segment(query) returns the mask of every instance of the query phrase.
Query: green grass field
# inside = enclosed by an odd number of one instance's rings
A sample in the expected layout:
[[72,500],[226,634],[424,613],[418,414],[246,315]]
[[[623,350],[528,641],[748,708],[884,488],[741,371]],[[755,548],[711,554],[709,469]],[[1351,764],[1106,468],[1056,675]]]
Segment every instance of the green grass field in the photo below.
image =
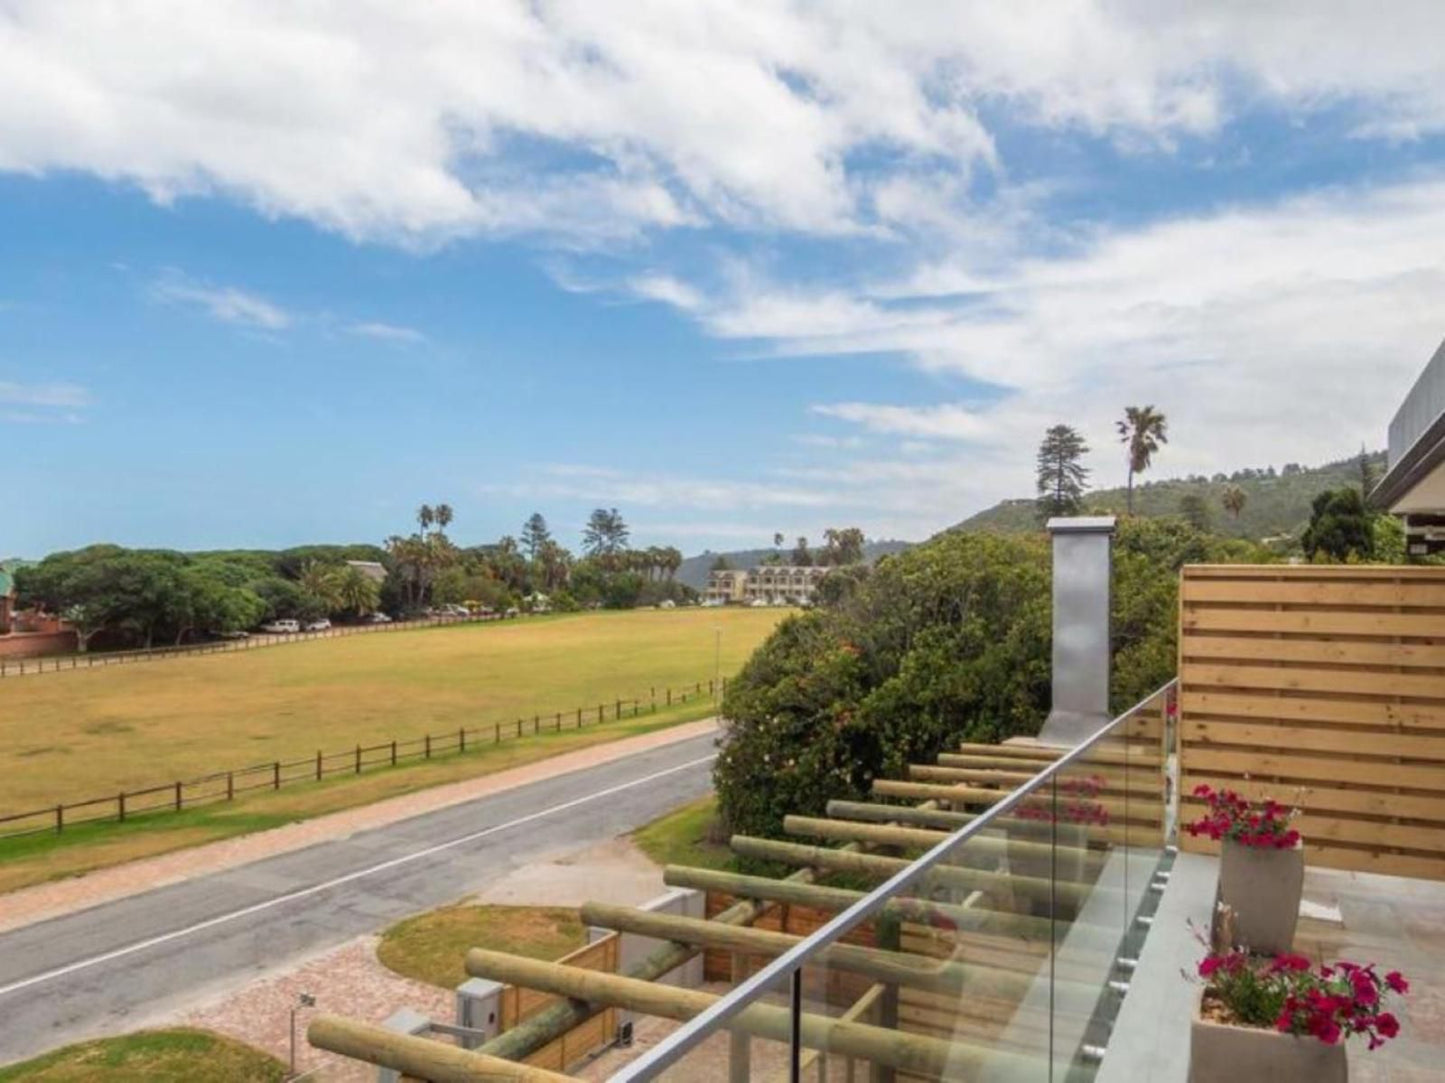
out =
[[721,629],[721,671],[732,674],[781,617],[776,609],[683,610],[587,614],[324,640],[245,652],[7,680],[0,690],[0,814],[44,807],[257,763],[436,733],[637,696],[710,678],[714,668],[716,629]]
[[466,952],[475,946],[548,961],[552,961],[586,945],[586,935],[575,908],[484,905],[458,905],[426,912],[399,922],[385,931],[377,950],[378,961],[396,973],[450,990],[468,979],[464,964]]
[[200,1030],[178,1029],[147,1031],[68,1046],[32,1060],[0,1068],[0,1083],[90,1083],[101,1080],[116,1083],[277,1083],[287,1077],[285,1066],[270,1056],[219,1035]]

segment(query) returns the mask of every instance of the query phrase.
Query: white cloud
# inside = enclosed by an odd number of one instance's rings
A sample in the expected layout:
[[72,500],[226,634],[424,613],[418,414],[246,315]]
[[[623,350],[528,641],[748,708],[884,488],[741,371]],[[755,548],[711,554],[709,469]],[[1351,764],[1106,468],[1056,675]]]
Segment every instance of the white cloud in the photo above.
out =
[[26,384],[8,381],[0,381],[0,403],[26,407],[55,408],[79,408],[91,405],[92,397],[87,389],[78,385],[65,383]]
[[512,483],[487,483],[478,488],[483,492],[523,496],[534,495],[542,497],[631,506],[685,508],[712,510],[743,510],[779,507],[816,508],[828,504],[828,496],[799,486],[712,478],[689,478],[656,473],[631,473],[604,467],[562,463],[540,467],[535,477]]
[[381,341],[402,344],[418,343],[426,340],[425,334],[415,328],[376,321],[352,323],[346,329],[351,334]]
[[205,311],[213,318],[225,322],[267,331],[284,330],[292,324],[294,317],[285,309],[258,295],[230,286],[215,286],[194,281],[184,276],[171,274],[154,283],[152,289],[154,295],[164,301],[195,306]]
[[956,404],[943,404],[928,406],[904,406],[853,402],[833,404],[818,404],[811,407],[812,413],[859,424],[872,432],[938,439],[977,441],[992,435],[993,429],[988,417],[977,408]]
[[0,15],[0,171],[78,170],[137,184],[162,202],[197,194],[234,196],[266,215],[299,217],[351,236],[425,242],[463,234],[541,232],[587,243],[692,223],[835,234],[899,225],[924,230],[975,171],[1007,169],[979,107],[1019,124],[1096,133],[1133,147],[1167,147],[1181,136],[1214,132],[1245,108],[1356,113],[1361,135],[1400,139],[1445,129],[1445,58],[1437,47],[1445,14],[1430,0],[1397,0],[1387,9],[1348,3],[1169,5],[1062,0],[1046,5],[918,3],[905,16],[882,6],[651,1],[618,8],[585,0],[397,5],[375,0],[263,6],[233,2],[72,5],[15,0]]

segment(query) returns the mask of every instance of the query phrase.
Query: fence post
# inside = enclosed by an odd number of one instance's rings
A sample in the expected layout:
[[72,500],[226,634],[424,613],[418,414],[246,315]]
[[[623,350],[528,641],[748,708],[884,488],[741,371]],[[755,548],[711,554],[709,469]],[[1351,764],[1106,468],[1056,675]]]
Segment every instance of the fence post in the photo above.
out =
[[360,775],[362,767],[362,753],[360,744],[358,743],[355,748],[355,773]]
[[[432,745],[430,733],[424,736],[424,758],[429,759],[431,758]],[[393,755],[393,766],[396,762],[396,742],[392,741]]]
[[666,705],[670,707],[672,703],[672,691],[670,687],[666,688]]
[[600,724],[604,719],[604,709],[603,705],[599,704],[597,710],[597,720]]
[[540,715],[534,714],[534,735],[539,734],[540,730],[539,728],[540,724]]
[[[393,739],[391,743],[391,766],[395,767],[397,764],[397,742]],[[426,754],[426,758],[430,759],[430,734],[425,736]]]
[[228,802],[234,800],[234,773],[231,771],[227,771],[227,794],[226,798]]
[[561,724],[561,712],[559,711],[556,715],[555,725],[554,730],[556,732],[560,732]]
[[716,695],[715,694],[714,681],[710,679],[708,683],[708,693],[710,698]]
[[577,728],[581,728],[583,724],[583,712],[580,706],[577,710]]
[[459,743],[459,754],[464,754],[466,750],[465,737],[465,727],[459,727],[458,735]]
[[523,721],[520,717],[516,723],[516,735],[519,739],[522,734]]
[[126,795],[123,790],[118,796],[118,822],[124,823],[126,816]]
[[176,811],[181,811],[182,807],[182,782],[178,780],[175,784],[174,788],[175,792],[175,807]]
[[56,807],[56,833],[59,834],[64,830],[64,805],[59,803]]
[[281,765],[279,760],[274,762],[273,767],[273,790],[279,790],[281,785]]
[[614,720],[620,720],[621,716],[621,708],[622,702],[619,698],[615,703],[614,712]]
[[322,751],[318,749],[316,755],[316,781],[321,781],[323,777],[323,756]]
[[496,723],[494,726],[494,743],[499,743],[500,739],[500,723]]

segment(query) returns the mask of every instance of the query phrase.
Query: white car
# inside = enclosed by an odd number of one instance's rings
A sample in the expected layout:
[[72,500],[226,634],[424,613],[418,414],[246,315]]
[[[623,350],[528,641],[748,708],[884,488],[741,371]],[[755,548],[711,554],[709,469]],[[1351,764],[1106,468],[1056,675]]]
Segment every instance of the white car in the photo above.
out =
[[305,626],[305,631],[319,631],[328,630],[333,626],[328,618],[321,618],[321,619],[310,621]]
[[364,617],[365,623],[378,624],[391,623],[392,618],[383,612],[374,612]]
[[300,621],[293,619],[276,619],[261,625],[261,631],[272,634],[285,634],[296,633],[301,630]]

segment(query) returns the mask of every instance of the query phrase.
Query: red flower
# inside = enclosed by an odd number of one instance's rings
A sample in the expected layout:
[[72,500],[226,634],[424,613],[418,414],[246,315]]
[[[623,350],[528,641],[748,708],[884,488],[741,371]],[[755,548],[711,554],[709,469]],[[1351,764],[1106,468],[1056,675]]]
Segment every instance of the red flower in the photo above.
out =
[[1398,971],[1392,971],[1387,973],[1384,980],[1387,986],[1393,991],[1400,994],[1404,994],[1408,992],[1409,988],[1409,984]]
[[1399,1032],[1399,1022],[1393,1014],[1388,1012],[1382,1012],[1375,1019],[1375,1026],[1381,1036],[1388,1038],[1395,1038]]

